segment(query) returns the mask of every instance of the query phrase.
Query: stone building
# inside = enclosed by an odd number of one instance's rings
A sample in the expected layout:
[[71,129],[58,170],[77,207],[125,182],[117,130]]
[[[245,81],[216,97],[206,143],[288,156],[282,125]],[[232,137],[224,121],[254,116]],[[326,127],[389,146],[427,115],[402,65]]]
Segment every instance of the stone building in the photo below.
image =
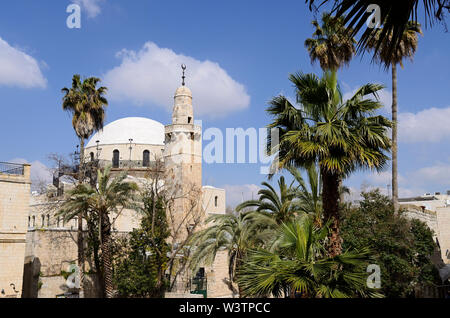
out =
[[[183,194],[196,189],[198,203],[195,207],[201,214],[202,221],[210,214],[225,214],[225,190],[202,185],[202,127],[194,123],[194,109],[191,91],[185,86],[183,80],[183,85],[176,90],[171,124],[165,125],[148,118],[133,117],[123,118],[108,124],[91,138],[85,149],[86,161],[98,167],[112,166],[112,174],[127,172],[127,179],[141,185],[148,181],[152,172],[161,171],[165,175],[161,182],[166,186],[173,186],[178,193],[172,207],[176,213],[175,222],[187,222],[186,232],[189,228],[189,219],[185,218],[191,208],[192,199]],[[53,297],[70,293],[70,289],[63,274],[67,272],[70,265],[76,262],[77,257],[76,234],[76,219],[67,224],[55,215],[58,198],[50,202],[44,197],[34,197],[31,207],[27,240],[26,265],[26,283],[30,292],[27,297]],[[228,276],[227,257],[226,252],[220,252],[213,266],[201,269],[200,273],[207,283],[207,297],[231,297],[231,293],[225,281]],[[139,226],[139,217],[135,211],[125,209],[120,215],[112,216],[114,235],[121,235],[131,231]],[[181,281],[175,295],[188,296],[190,292],[185,281]],[[59,194],[71,184],[56,182],[58,189],[53,192]],[[87,297],[95,297],[95,290],[85,291]],[[186,272],[183,279],[188,280],[192,277],[192,273]],[[93,279],[88,278],[88,284],[95,285]]]
[[450,264],[450,190],[445,195],[438,192],[433,194],[428,193],[423,196],[399,199],[399,202],[406,212],[407,216],[418,219],[425,222],[434,232],[436,241],[439,247],[440,247],[442,259],[445,264]]
[[405,212],[407,217],[420,220],[426,223],[430,229],[432,229],[434,233],[434,238],[438,246],[438,250],[432,258],[433,262],[438,268],[442,281],[445,282],[450,279],[450,190],[446,194],[436,193],[432,194],[428,193],[423,196],[399,199],[400,206]]
[[30,197],[30,165],[22,165],[7,163],[0,163],[0,298],[6,297],[17,298],[22,296],[23,262],[25,253],[27,226],[27,218],[29,209]]

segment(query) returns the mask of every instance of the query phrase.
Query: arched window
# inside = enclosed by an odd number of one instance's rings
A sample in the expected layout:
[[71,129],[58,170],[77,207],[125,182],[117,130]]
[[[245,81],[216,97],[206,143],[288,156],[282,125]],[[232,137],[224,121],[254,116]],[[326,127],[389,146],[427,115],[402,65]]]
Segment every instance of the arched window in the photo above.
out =
[[41,221],[41,227],[44,227],[45,223],[45,216],[43,215],[41,215],[41,219],[42,223]]
[[32,217],[28,216],[28,227],[30,227],[31,223],[31,218]]
[[35,227],[35,220],[36,222],[35,216],[32,216],[32,227]]
[[146,149],[143,153],[143,167],[149,167],[150,165],[150,152],[147,150]]
[[113,161],[112,159],[113,163],[112,164],[113,168],[119,168],[120,157],[120,153],[117,149],[113,151]]
[[60,226],[60,217],[57,217],[57,228],[61,227]]
[[50,227],[50,215],[47,215],[47,227]]
[[218,207],[218,196],[215,196],[215,207]]
[[93,161],[94,161],[94,152],[91,152],[90,155],[90,160]]

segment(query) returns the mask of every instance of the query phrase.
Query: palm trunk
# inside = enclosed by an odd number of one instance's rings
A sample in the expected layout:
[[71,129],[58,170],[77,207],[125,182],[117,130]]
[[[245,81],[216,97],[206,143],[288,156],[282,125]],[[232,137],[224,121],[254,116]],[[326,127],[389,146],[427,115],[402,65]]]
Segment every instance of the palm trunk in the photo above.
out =
[[[79,279],[80,284],[79,291],[79,298],[84,298],[85,267],[84,250],[83,226],[83,214],[81,211],[78,215],[77,243],[78,247],[78,257]],[[80,161],[78,177],[79,184],[82,184],[84,180],[84,138],[80,138]]]
[[103,212],[100,217],[101,219],[101,224],[102,230],[101,228],[102,237],[101,244],[103,264],[103,274],[105,293],[106,298],[114,298],[114,291],[112,277],[112,270],[111,247],[111,224],[107,213]]
[[342,204],[344,203],[345,198],[345,194],[343,190],[343,179],[341,176],[339,179],[339,203]]
[[99,299],[104,297],[103,275],[102,273],[103,271],[99,254],[100,245],[100,241],[97,228],[92,220],[89,221],[91,222],[87,222],[89,239],[92,243],[92,247],[94,262],[95,269],[97,274],[97,283],[99,287],[98,290],[99,290],[98,295]]
[[339,204],[339,182],[340,178],[339,175],[327,172],[322,170],[321,174],[323,183],[322,197],[323,203],[323,210],[325,222],[331,221],[331,230],[329,236],[329,241],[328,252],[331,258],[341,254],[342,250],[342,241],[340,235],[340,227]]
[[397,100],[397,67],[394,62],[392,65],[392,120],[393,124],[392,131],[392,200],[394,207],[395,212],[397,213],[399,209],[398,198],[398,158],[397,129],[397,115],[398,111]]

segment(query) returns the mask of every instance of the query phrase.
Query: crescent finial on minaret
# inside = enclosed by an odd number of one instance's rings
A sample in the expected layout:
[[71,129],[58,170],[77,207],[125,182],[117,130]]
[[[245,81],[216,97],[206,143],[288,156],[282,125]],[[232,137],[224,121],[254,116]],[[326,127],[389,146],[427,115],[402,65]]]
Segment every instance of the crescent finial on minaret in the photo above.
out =
[[186,68],[187,68],[185,64],[182,64],[181,66],[183,74],[182,77],[182,86],[185,86],[185,72]]

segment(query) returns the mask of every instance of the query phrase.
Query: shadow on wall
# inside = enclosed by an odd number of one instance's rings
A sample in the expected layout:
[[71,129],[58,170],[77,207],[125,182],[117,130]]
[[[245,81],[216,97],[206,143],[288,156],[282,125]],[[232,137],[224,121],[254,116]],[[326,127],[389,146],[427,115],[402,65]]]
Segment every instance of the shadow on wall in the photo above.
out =
[[24,271],[22,291],[22,298],[37,298],[40,287],[40,277],[41,263],[39,258],[31,257],[27,257],[25,260]]

